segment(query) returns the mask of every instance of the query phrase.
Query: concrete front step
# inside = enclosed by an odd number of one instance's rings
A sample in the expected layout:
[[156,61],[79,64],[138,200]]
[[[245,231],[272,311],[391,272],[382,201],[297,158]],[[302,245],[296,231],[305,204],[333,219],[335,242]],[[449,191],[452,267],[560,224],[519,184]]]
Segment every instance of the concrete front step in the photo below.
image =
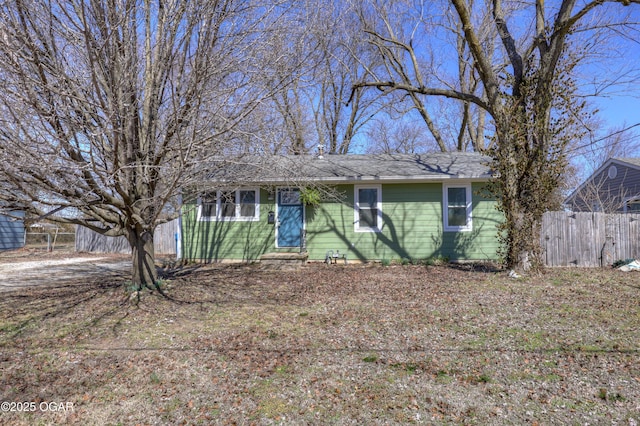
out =
[[277,253],[267,253],[261,256],[260,257],[260,264],[266,267],[277,269],[284,268],[296,267],[304,265],[307,261],[308,257],[308,253],[288,252],[281,252]]

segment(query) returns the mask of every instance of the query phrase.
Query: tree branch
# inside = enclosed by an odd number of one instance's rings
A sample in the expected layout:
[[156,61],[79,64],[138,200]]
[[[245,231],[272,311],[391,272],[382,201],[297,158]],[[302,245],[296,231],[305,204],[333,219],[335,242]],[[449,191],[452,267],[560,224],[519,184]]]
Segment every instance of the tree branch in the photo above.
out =
[[[500,90],[497,78],[494,72],[489,58],[484,54],[481,43],[474,28],[469,11],[466,6],[464,0],[451,0],[456,10],[462,26],[469,49],[475,61],[475,65],[485,88],[488,100],[488,104],[482,107],[489,112],[493,114],[493,109],[498,106]],[[464,100],[468,100],[480,106],[485,102],[478,103],[477,100],[465,99],[455,96],[450,97]]]
[[447,89],[443,89],[420,87],[416,87],[410,84],[398,83],[390,81],[384,82],[365,82],[355,83],[353,86],[352,92],[348,102],[349,103],[353,97],[356,90],[368,87],[373,87],[383,91],[391,92],[397,90],[424,95],[440,96],[473,103],[491,113],[490,105],[481,98],[475,95],[458,91]]
[[520,90],[520,84],[523,79],[523,64],[521,55],[517,51],[515,42],[509,31],[502,8],[502,4],[501,0],[493,0],[493,8],[492,12],[497,30],[512,65],[514,76],[514,96],[519,96]]

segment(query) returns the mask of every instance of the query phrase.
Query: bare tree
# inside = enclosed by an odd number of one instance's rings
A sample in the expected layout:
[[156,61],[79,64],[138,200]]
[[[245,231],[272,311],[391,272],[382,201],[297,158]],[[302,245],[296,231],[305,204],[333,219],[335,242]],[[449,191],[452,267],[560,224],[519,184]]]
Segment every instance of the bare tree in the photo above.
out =
[[592,173],[610,158],[621,157],[630,157],[640,152],[640,135],[632,130],[625,127],[619,127],[611,129],[606,129],[607,135],[603,137],[595,138],[590,137],[589,140],[574,149],[573,152],[581,155],[581,159],[586,163],[584,178]]
[[[510,267],[541,266],[539,238],[541,218],[558,186],[567,164],[566,147],[570,139],[582,137],[581,123],[586,120],[585,104],[580,98],[574,71],[583,56],[600,46],[585,41],[595,31],[616,31],[620,23],[627,24],[623,6],[640,3],[636,0],[578,2],[574,0],[563,0],[552,6],[541,0],[526,4],[499,0],[480,2],[460,0],[451,0],[443,6],[462,32],[480,86],[461,86],[444,77],[446,70],[439,73],[437,67],[429,67],[432,73],[426,75],[419,59],[426,38],[404,41],[392,36],[389,29],[394,29],[379,11],[381,2],[363,2],[362,13],[365,31],[387,61],[386,70],[374,70],[355,87],[357,91],[371,87],[388,92],[403,91],[411,96],[442,97],[473,105],[487,112],[492,120],[493,147],[490,152],[496,177],[492,184],[493,191],[499,198],[499,207],[506,219],[501,228],[505,262]],[[432,2],[417,2],[418,8],[434,7]],[[522,5],[517,14],[510,15],[509,10],[517,4]],[[399,2],[392,2],[384,7],[401,7]],[[486,22],[491,22],[492,32],[486,32]],[[405,5],[405,13],[417,7]],[[608,13],[596,14],[605,8]]]
[[296,2],[296,11],[285,37],[275,41],[271,46],[272,52],[278,52],[285,60],[278,63],[279,69],[272,69],[272,83],[278,87],[284,81],[288,82],[287,91],[277,91],[275,96],[260,105],[252,114],[251,121],[261,128],[260,138],[269,142],[271,152],[301,154],[315,151],[321,145],[327,153],[344,154],[350,152],[352,140],[385,105],[380,95],[373,92],[361,92],[354,95],[352,101],[348,102],[353,84],[364,75],[366,68],[371,66],[369,57],[363,52],[361,38],[357,30],[357,24],[346,3],[322,0],[316,1]]
[[346,154],[351,151],[353,138],[365,129],[372,119],[380,112],[389,108],[391,101],[380,93],[368,92],[359,92],[352,95],[352,86],[366,74],[366,70],[373,67],[378,58],[368,53],[367,46],[363,44],[361,35],[358,31],[357,20],[347,2],[335,2],[327,1],[329,7],[322,9],[326,12],[318,16],[318,24],[314,33],[320,61],[316,70],[315,79],[318,85],[314,98],[313,108],[318,136],[318,144],[326,147],[329,153]]
[[156,286],[157,274],[154,264],[153,232],[157,225],[171,218],[178,211],[175,201],[181,187],[187,187],[202,177],[202,164],[215,155],[235,153],[233,130],[266,94],[265,85],[255,83],[264,77],[264,62],[272,58],[265,46],[268,37],[281,37],[275,30],[288,10],[283,4],[227,0],[186,1],[118,0],[53,0],[49,1],[7,0],[0,4],[0,172],[5,185],[3,197],[31,208],[37,215],[54,217],[60,221],[82,225],[108,236],[126,235],[132,249],[133,280],[140,288]]
[[[461,24],[451,12],[437,2],[411,2],[403,1],[383,2],[371,1],[359,9],[362,28],[369,46],[369,50],[374,52],[381,66],[367,66],[368,76],[359,82],[393,82],[393,85],[373,85],[388,96],[396,92],[394,105],[405,109],[409,115],[419,117],[426,126],[425,132],[431,135],[433,146],[440,151],[485,150],[485,131],[486,111],[468,100],[454,102],[446,97],[434,98],[406,88],[439,86],[484,99],[484,91],[480,78],[474,66],[472,57]],[[484,17],[480,34],[486,54],[491,56],[495,48],[493,41],[496,32],[490,25],[489,20]],[[443,54],[442,46],[448,43],[451,48],[450,54]],[[403,96],[396,95],[398,91],[403,91]]]
[[[266,81],[268,91],[273,92],[273,96],[263,102],[252,114],[250,121],[257,123],[261,130],[260,135],[250,134],[264,140],[272,153],[287,154],[306,154],[315,141],[314,122],[310,102],[313,97],[314,74],[320,60],[314,35],[317,13],[304,2],[294,2],[295,4],[289,12],[285,31],[280,31],[282,36],[273,40],[269,48],[272,54],[278,56],[283,60],[274,61],[269,71],[270,78]],[[278,90],[285,82],[286,90]],[[253,125],[248,122],[242,125]]]
[[408,154],[423,153],[433,150],[422,128],[413,121],[401,118],[396,119],[386,116],[382,118],[377,118],[372,121],[372,125],[368,127],[366,134],[368,139],[367,152],[376,153],[395,154],[393,153]]

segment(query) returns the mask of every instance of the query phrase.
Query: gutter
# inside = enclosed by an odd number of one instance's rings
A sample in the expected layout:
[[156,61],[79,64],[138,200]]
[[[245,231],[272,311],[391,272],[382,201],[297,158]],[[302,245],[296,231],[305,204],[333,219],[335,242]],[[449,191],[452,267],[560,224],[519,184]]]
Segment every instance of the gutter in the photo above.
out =
[[[365,182],[398,183],[405,183],[409,182],[414,183],[429,183],[453,180],[460,180],[480,182],[487,181],[493,179],[492,175],[442,175],[426,177],[422,176],[369,176],[324,177],[294,177],[287,179],[268,179],[257,181],[244,181],[242,185],[273,185],[288,184],[302,182],[342,184],[347,184]],[[209,182],[218,183],[237,183],[229,180],[217,180],[213,179]]]

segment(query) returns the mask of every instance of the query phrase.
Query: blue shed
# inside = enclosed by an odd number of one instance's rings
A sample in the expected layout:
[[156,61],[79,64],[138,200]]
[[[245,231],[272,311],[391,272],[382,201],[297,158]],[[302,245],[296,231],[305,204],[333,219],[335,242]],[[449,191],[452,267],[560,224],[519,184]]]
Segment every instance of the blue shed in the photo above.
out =
[[20,248],[24,246],[24,211],[11,211],[11,212],[0,214],[0,251]]

